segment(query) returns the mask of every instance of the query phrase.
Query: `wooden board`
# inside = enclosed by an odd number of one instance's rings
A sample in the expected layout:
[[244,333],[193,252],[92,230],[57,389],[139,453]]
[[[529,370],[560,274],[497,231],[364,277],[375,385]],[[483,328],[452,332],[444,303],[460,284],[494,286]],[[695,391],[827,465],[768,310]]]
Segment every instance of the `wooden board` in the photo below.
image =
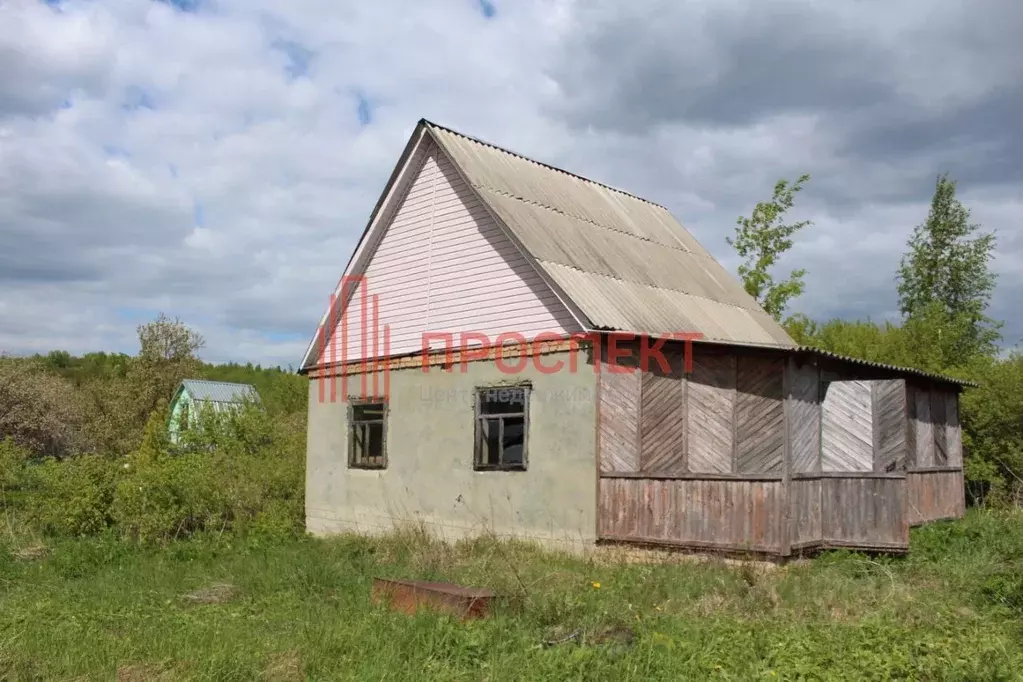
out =
[[930,414],[934,439],[934,461],[933,466],[946,466],[948,461],[947,434],[947,426],[945,414],[946,405],[944,392],[932,389],[929,391],[930,407]]
[[833,546],[885,547],[907,547],[909,542],[907,521],[905,512],[906,498],[906,480],[902,478],[826,478],[821,480],[822,490],[822,531],[825,542]]
[[871,389],[869,383],[861,381],[837,381],[829,383],[822,403],[822,471],[873,471],[873,442]]
[[910,525],[916,525],[944,518],[961,518],[965,512],[965,494],[963,474],[961,470],[946,471],[907,472],[907,517]]
[[781,481],[707,480],[661,480],[618,478],[601,479],[598,512],[599,537],[606,540],[665,543],[683,545],[774,552],[780,550],[782,539]]
[[752,356],[740,356],[737,361],[736,426],[736,471],[742,473],[780,472],[784,464],[784,416],[783,399],[784,360]]
[[917,387],[913,392],[915,408],[913,423],[916,450],[915,467],[920,468],[935,467],[935,448],[934,431],[930,409],[930,391]]
[[792,543],[798,545],[820,542],[823,538],[821,509],[822,505],[822,479],[810,479],[808,480],[792,480],[790,491],[791,518],[793,526],[792,533]]
[[687,385],[688,455],[689,470],[693,472],[720,473],[733,471],[734,439],[734,420],[736,376],[736,362],[734,356],[704,354],[696,352],[693,359],[693,370]]
[[635,472],[639,470],[639,452],[638,445],[639,437],[640,373],[636,371],[625,373],[615,373],[604,363],[600,368],[599,380],[599,432],[600,472],[622,471],[627,472]]
[[901,471],[906,469],[906,388],[905,381],[901,379],[871,381],[873,418],[874,446],[874,470],[880,472]]
[[800,367],[793,364],[790,368],[789,384],[790,388],[788,415],[791,444],[792,470],[795,474],[820,471],[821,406],[819,399],[819,369],[809,364]]
[[962,448],[962,435],[958,411],[959,397],[955,392],[945,392],[946,406],[946,437],[948,452],[948,467],[963,467]]
[[659,368],[647,368],[654,371],[643,372],[641,383],[641,470],[646,472],[669,473],[682,473],[686,471],[685,455],[686,451],[685,393],[681,367],[681,356],[668,358],[672,370],[666,374]]

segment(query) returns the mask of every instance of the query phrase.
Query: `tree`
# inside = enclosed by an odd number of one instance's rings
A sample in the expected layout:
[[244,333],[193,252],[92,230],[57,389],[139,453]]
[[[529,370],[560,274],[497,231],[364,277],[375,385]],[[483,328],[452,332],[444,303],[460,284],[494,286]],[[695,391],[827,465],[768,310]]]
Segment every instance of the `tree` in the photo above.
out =
[[750,217],[738,217],[735,237],[725,239],[744,260],[737,270],[743,281],[745,290],[776,320],[780,320],[790,300],[800,295],[804,289],[803,277],[806,273],[805,269],[793,270],[785,280],[777,282],[769,272],[779,257],[793,245],[792,235],[813,223],[808,220],[787,224],[782,222],[787,210],[793,207],[795,196],[811,177],[804,174],[793,184],[782,178],[776,183],[771,201],[758,203]]
[[996,351],[1000,323],[996,323],[985,315],[995,284],[995,276],[988,267],[995,243],[994,233],[980,233],[980,226],[969,222],[970,211],[956,198],[956,183],[945,174],[938,176],[929,214],[925,222],[915,228],[908,242],[909,252],[902,258],[897,277],[900,310],[908,321],[925,316],[943,315],[953,322],[947,332],[956,334],[955,340],[946,340],[957,356],[960,364],[976,354],[991,355]]
[[80,428],[84,418],[82,406],[70,383],[61,377],[47,372],[45,366],[33,359],[4,357],[0,354],[0,440],[7,438],[30,451],[33,456],[63,458],[77,453],[87,447]]

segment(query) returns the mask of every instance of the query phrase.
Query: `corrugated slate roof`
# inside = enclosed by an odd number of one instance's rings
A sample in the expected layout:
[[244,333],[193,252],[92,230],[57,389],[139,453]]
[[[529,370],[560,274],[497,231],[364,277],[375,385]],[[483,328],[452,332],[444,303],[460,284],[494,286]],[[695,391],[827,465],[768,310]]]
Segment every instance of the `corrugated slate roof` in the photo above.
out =
[[254,387],[247,384],[201,380],[184,380],[181,385],[189,394],[195,400],[217,403],[237,403],[249,400],[258,402],[260,398]]
[[852,364],[891,371],[904,375],[910,375],[957,385],[965,387],[975,387],[980,386],[976,382],[923,371],[918,369],[871,361],[839,354],[809,346],[798,346],[794,352],[811,354],[819,357],[833,359]]
[[629,194],[555,168],[429,122],[423,123],[491,210],[534,259],[542,271],[586,316],[592,328],[658,335],[676,332],[699,332],[712,342],[791,348],[797,346],[780,325],[747,294],[737,279],[725,270],[665,208]]

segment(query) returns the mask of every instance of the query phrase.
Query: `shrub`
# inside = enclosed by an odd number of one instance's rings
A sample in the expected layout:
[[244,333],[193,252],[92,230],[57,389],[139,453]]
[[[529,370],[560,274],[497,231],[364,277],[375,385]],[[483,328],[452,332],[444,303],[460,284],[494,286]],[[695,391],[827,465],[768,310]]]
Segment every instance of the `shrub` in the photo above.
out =
[[36,492],[27,501],[29,518],[45,533],[78,536],[98,533],[109,526],[112,521],[110,511],[120,467],[117,462],[95,455],[81,455],[62,461],[50,459],[33,468],[31,475]]

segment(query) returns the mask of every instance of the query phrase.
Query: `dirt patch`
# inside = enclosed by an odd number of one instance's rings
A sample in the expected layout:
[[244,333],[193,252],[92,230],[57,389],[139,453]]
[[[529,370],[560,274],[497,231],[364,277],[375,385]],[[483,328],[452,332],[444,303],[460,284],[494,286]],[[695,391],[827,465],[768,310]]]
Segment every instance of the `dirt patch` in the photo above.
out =
[[160,666],[155,664],[134,664],[132,665],[122,666],[117,669],[117,682],[168,682],[173,679],[171,673]]
[[225,603],[237,597],[240,592],[239,588],[229,583],[216,583],[204,587],[181,597],[185,602],[196,604],[220,604]]
[[14,551],[13,556],[20,561],[32,561],[42,559],[49,555],[51,549],[41,544],[33,544]]
[[263,673],[263,679],[269,682],[292,682],[305,679],[304,666],[298,652],[293,650],[275,653],[271,656]]

